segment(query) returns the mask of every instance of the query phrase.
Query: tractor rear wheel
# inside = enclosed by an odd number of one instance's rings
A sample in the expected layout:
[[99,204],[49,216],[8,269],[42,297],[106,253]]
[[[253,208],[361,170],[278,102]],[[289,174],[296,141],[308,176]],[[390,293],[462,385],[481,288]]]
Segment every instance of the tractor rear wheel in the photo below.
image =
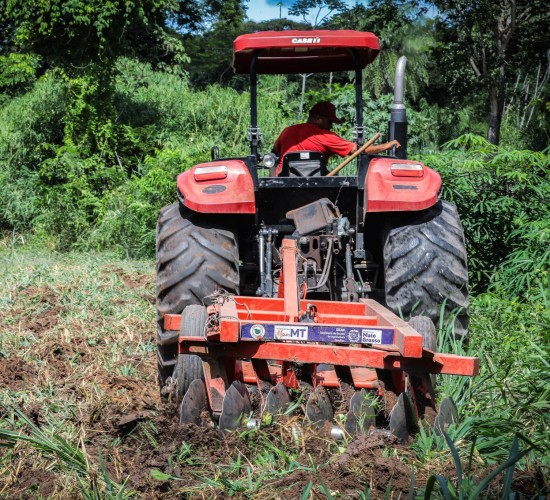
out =
[[437,325],[439,321],[442,303],[444,306],[444,320],[454,319],[454,336],[460,338],[467,334],[469,317],[467,257],[463,229],[455,206],[445,201],[439,201],[436,205],[415,215],[407,213],[400,222],[391,223],[385,234],[383,249],[385,284],[385,300],[388,307],[397,314],[402,314],[406,319],[413,314],[427,316]]
[[[435,326],[432,320],[425,316],[413,316],[408,322],[410,326],[416,330],[423,338],[423,347],[437,353],[437,339]],[[432,387],[435,389],[437,382],[436,374],[430,374],[429,376]]]
[[239,263],[238,246],[233,232],[217,225],[215,216],[195,213],[177,203],[161,208],[157,225],[156,259],[157,309],[157,342],[158,378],[161,389],[172,375],[177,361],[177,341],[179,332],[164,330],[164,318],[166,314],[180,314],[186,306],[193,304],[204,305],[207,297],[220,288],[230,293],[238,293],[239,279]]
[[[172,378],[176,378],[176,403],[179,405],[192,382],[197,379],[203,379],[203,366],[201,358],[197,355],[183,354],[178,354],[176,366],[174,370]],[[208,316],[206,307],[198,305],[190,305],[185,308],[182,314],[181,319],[180,335],[185,336],[203,336]]]

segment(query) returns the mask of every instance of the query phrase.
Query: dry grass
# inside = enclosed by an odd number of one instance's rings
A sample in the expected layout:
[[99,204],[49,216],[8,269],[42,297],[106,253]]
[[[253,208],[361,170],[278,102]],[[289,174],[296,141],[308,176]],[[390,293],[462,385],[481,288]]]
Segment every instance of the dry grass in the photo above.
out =
[[[141,419],[156,414],[158,407],[153,319],[154,283],[153,265],[149,262],[113,262],[104,256],[89,256],[6,252],[0,258],[0,326],[2,333],[0,348],[0,397],[4,421],[11,420],[10,410],[19,409],[48,434],[61,436],[81,449],[97,455],[95,443],[111,448],[113,437],[109,431],[123,415],[138,411]],[[70,496],[81,488],[74,474],[67,474],[64,465],[19,443],[16,447],[5,452],[0,464],[0,481],[3,491],[15,495],[35,489],[37,494]],[[114,477],[120,481],[124,476],[114,453]],[[47,471],[50,482],[35,474],[21,474],[27,470]],[[13,418],[16,426],[22,424],[21,419]]]
[[[414,466],[417,495],[433,471],[453,478],[454,465],[448,451],[427,452],[421,462],[415,449],[406,449],[379,435],[358,438],[346,445],[329,440],[327,433],[303,426],[303,417],[291,416],[259,432],[252,430],[222,438],[214,427],[199,429],[192,426],[179,427],[172,404],[160,401],[156,378],[154,263],[147,261],[121,261],[105,255],[58,254],[9,248],[0,251],[0,484],[0,498],[171,498],[178,494],[194,498],[235,496],[243,498],[321,498],[326,497],[395,498],[407,494]],[[426,437],[427,449],[434,444]]]

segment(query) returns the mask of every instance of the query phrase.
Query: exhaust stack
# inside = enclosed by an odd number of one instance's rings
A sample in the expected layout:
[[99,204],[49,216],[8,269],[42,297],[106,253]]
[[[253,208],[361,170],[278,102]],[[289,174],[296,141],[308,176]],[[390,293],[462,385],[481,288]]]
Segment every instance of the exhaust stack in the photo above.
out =
[[407,123],[405,106],[403,101],[404,89],[404,76],[407,59],[405,56],[401,56],[398,61],[396,67],[394,91],[394,100],[390,108],[389,137],[390,141],[395,139],[402,145],[394,151],[397,158],[406,159],[407,155]]

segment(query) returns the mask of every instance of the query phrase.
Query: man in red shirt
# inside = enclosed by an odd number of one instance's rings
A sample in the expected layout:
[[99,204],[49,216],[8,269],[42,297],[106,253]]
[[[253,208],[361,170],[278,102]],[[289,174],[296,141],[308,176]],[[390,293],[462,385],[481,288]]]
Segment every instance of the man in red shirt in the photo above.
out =
[[[286,153],[297,151],[314,151],[321,152],[327,160],[334,154],[341,156],[346,156],[355,152],[357,148],[355,143],[348,141],[331,131],[333,123],[341,124],[342,120],[336,116],[335,106],[327,101],[320,101],[311,108],[307,122],[290,126],[284,129],[275,143],[274,149],[280,159],[276,171],[276,175],[280,174],[283,158]],[[370,146],[365,152],[374,154],[400,144],[396,140],[377,146]]]

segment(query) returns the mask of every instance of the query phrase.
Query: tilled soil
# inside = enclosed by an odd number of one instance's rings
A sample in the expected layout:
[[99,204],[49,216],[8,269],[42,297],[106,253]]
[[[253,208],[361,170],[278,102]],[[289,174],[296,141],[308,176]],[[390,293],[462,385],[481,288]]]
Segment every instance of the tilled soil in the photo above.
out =
[[37,374],[37,369],[32,365],[17,356],[11,356],[8,358],[0,356],[0,387],[9,390],[20,391],[26,388],[30,388],[34,384]]
[[[306,388],[302,395],[302,408],[289,417],[278,417],[273,424],[260,430],[223,435],[207,417],[203,426],[179,425],[174,402],[160,399],[156,378],[156,352],[147,346],[154,345],[154,311],[145,322],[135,311],[152,309],[153,273],[133,273],[120,266],[106,265],[94,287],[112,294],[102,302],[98,299],[90,305],[66,305],[79,292],[86,301],[88,293],[71,284],[23,286],[10,291],[8,308],[0,309],[0,327],[11,339],[0,351],[0,420],[12,419],[11,410],[17,407],[40,429],[49,429],[54,423],[62,438],[70,430],[68,438],[84,451],[100,485],[106,476],[142,498],[174,498],[181,494],[186,498],[224,498],[229,496],[263,498],[298,498],[311,486],[310,498],[323,498],[328,490],[334,498],[358,498],[360,493],[370,490],[371,498],[385,498],[387,491],[391,491],[391,498],[402,498],[410,492],[411,470],[414,465],[417,494],[433,471],[418,463],[410,447],[403,446],[384,432],[361,435],[346,443],[336,443],[330,436],[330,425],[318,429],[304,422],[303,410],[312,388]],[[81,494],[81,483],[91,479],[69,472],[55,456],[45,455],[19,442],[14,449],[0,448],[0,498],[78,498]],[[518,475],[516,491],[541,491],[543,476]],[[450,454],[438,464],[437,472],[452,478],[455,470]],[[329,391],[329,396],[336,405],[353,394],[351,388]],[[253,399],[253,409],[258,412],[267,388],[262,388]],[[384,409],[389,413],[396,396],[387,390]],[[16,417],[15,426],[21,432],[29,432]],[[11,406],[6,406],[2,398],[7,397]],[[41,399],[33,399],[34,393],[40,393]],[[346,412],[343,405],[336,413]]]

